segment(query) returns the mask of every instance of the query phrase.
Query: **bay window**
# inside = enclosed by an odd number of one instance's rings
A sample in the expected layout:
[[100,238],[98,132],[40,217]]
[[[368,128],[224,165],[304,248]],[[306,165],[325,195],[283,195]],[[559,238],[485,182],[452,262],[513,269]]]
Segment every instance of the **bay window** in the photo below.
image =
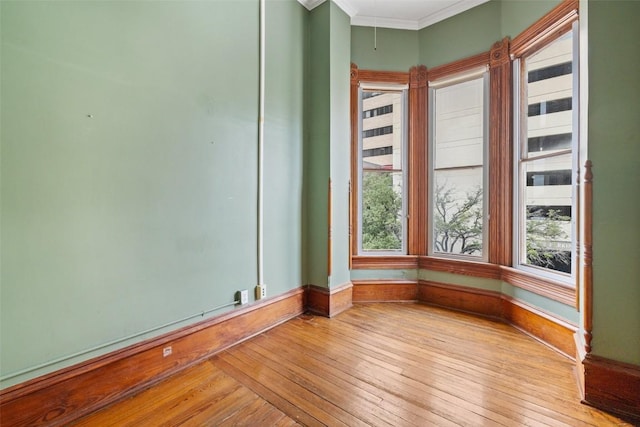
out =
[[428,69],[424,66],[412,67],[409,72],[359,70],[354,63],[351,69],[351,217],[350,260],[354,269],[422,269],[496,279],[567,305],[575,305],[578,264],[577,256],[579,152],[587,143],[579,144],[578,1],[568,0],[561,3],[546,15],[513,39],[506,37],[492,45],[490,50]]

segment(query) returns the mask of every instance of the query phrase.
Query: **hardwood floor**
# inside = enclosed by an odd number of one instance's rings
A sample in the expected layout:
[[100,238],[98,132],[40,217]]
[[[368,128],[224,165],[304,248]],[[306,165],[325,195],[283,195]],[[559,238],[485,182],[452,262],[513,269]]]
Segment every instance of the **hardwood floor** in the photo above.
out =
[[310,315],[303,315],[198,364],[139,394],[80,420],[76,426],[120,426],[207,425],[288,426],[293,425],[324,426],[491,426],[596,426],[629,425],[614,417],[580,403],[571,361],[511,327],[488,319],[420,304],[360,304],[331,319]]

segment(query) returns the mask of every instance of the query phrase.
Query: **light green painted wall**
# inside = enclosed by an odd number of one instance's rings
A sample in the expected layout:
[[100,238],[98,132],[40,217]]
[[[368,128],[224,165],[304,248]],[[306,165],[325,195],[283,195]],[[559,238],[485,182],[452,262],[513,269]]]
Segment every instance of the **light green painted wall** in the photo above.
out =
[[547,298],[518,287],[516,287],[508,283],[504,282],[502,284],[501,293],[507,295],[541,309],[565,320],[577,326],[580,321],[580,313],[573,307]]
[[292,288],[303,284],[302,275],[302,174],[304,130],[304,78],[306,58],[307,27],[308,11],[295,0],[266,0],[266,72],[264,144],[265,175],[264,200],[264,275],[268,296],[280,294]]
[[494,0],[432,25],[419,31],[419,55],[420,63],[430,68],[436,66],[441,65],[489,50],[494,42],[501,39],[501,2]]
[[589,43],[589,96],[588,133],[589,155],[593,163],[594,182],[593,231],[594,310],[593,325],[593,352],[597,355],[640,365],[640,220],[640,169],[637,164],[640,157],[640,82],[638,75],[640,64],[640,27],[637,22],[640,12],[640,1],[590,1],[588,5]]
[[519,34],[533,23],[543,16],[563,0],[501,0],[501,25],[502,37],[508,36],[512,38]]
[[441,283],[458,285],[463,286],[485,290],[499,292],[501,291],[501,284],[500,280],[454,274],[452,273],[424,270],[419,270],[418,276],[420,280],[432,281]]
[[332,228],[331,232],[332,254],[332,268],[329,286],[334,287],[350,282],[349,259],[349,192],[350,170],[350,47],[350,17],[345,13],[334,3],[330,1],[330,111],[331,115],[330,134],[330,171],[332,186]]
[[[350,174],[349,70],[350,64],[350,53],[349,49],[350,29],[349,17],[333,1],[327,1],[309,12],[309,60],[307,90],[308,96],[306,105],[308,113],[306,119],[310,134],[305,146],[304,164],[305,218],[305,283],[326,287],[335,287],[349,282],[350,278],[348,263],[349,259],[348,186]],[[328,270],[329,221],[328,196],[329,179],[332,187],[331,201],[332,205],[331,276]]]
[[[227,1],[207,2],[15,2],[1,1],[2,70],[1,79],[1,207],[1,372],[3,376],[231,302],[237,289],[252,289],[256,282],[258,63],[258,1]],[[267,82],[266,142],[265,271],[270,295],[300,286],[301,195],[303,82],[306,11],[294,1],[269,3],[271,25]],[[3,387],[79,360],[75,359],[1,383]]]
[[304,148],[304,219],[304,279],[306,284],[328,287],[329,283],[327,264],[328,254],[328,186],[330,174],[330,128],[331,124],[330,105],[330,7],[330,3],[326,2],[310,11],[309,16],[308,68],[306,87],[307,98],[305,104],[307,113],[305,117],[308,133]]
[[419,56],[418,31],[382,28],[377,28],[376,46],[374,50],[374,27],[351,26],[351,62],[355,63],[360,69],[394,71],[408,71],[411,67],[419,64]]
[[355,270],[355,269],[351,271],[351,280],[388,280],[392,279],[403,280],[418,280],[418,270],[414,269],[397,269],[389,270],[369,269]]

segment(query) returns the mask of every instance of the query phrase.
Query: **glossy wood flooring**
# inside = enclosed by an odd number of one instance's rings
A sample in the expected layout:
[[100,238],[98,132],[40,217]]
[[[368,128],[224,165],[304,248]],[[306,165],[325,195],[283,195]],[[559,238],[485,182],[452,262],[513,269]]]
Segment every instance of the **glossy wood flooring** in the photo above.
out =
[[332,319],[308,315],[301,316],[217,355],[135,396],[87,417],[79,422],[77,426],[232,426],[289,426],[298,424],[312,426],[588,426],[629,425],[605,413],[580,404],[571,361],[509,326],[483,318],[424,305],[386,303],[358,305]]

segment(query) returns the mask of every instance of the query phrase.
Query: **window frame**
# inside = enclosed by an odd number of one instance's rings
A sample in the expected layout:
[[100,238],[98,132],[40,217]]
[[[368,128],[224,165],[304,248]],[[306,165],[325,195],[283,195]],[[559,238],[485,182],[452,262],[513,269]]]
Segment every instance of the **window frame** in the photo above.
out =
[[[426,198],[422,192],[421,186],[415,183],[424,182],[426,159],[426,122],[421,118],[426,112],[426,94],[427,72],[425,66],[413,66],[408,72],[394,71],[381,71],[360,69],[352,62],[351,67],[350,113],[351,123],[351,170],[349,215],[350,223],[350,235],[349,239],[350,249],[349,268],[354,269],[411,269],[418,268],[418,256],[426,254],[426,243],[419,232],[424,228],[426,210]],[[358,105],[358,87],[361,82],[377,84],[409,84],[407,117],[408,121],[407,174],[407,226],[406,253],[402,255],[396,254],[392,255],[372,254],[363,255],[358,253],[358,231],[360,220],[358,216],[358,194],[360,182],[358,175],[358,122],[359,118]]]
[[[580,115],[579,32],[576,2],[566,2],[568,6],[576,5],[566,12],[563,8],[555,9],[548,17],[551,22],[547,22],[547,32],[519,44],[513,43],[513,114],[513,224],[513,263],[514,269],[536,277],[556,282],[562,286],[577,290],[579,267],[578,249],[580,212],[578,175],[580,158]],[[525,94],[526,76],[526,59],[568,34],[572,33],[572,136],[570,148],[549,156],[549,158],[571,153],[571,273],[566,273],[521,262],[526,228],[526,217],[523,218],[523,205],[526,201],[527,182],[523,175],[526,165],[532,161],[545,158],[541,156],[523,160],[523,151],[527,149],[526,125],[522,124],[528,120],[528,106]],[[558,12],[562,12],[555,19],[551,20]]]
[[[427,168],[428,182],[427,189],[428,210],[427,215],[429,227],[427,233],[427,251],[429,256],[438,258],[479,262],[488,262],[489,258],[488,238],[489,234],[489,199],[491,192],[489,186],[489,176],[490,160],[489,156],[490,134],[490,76],[488,63],[477,67],[469,67],[463,71],[456,69],[452,72],[443,74],[436,80],[430,80],[428,87],[428,108],[429,114],[426,118],[428,133],[427,145],[428,155],[428,164]],[[482,178],[482,206],[483,228],[481,237],[482,243],[482,251],[480,256],[441,252],[435,252],[433,239],[434,227],[434,187],[436,170],[435,165],[435,128],[434,124],[436,112],[436,104],[435,94],[438,89],[468,82],[482,78],[482,89],[483,93],[482,106],[482,121],[483,125],[482,134]]]
[[[402,232],[400,250],[365,250],[363,247],[362,220],[358,221],[358,227],[356,235],[357,243],[357,251],[359,255],[368,256],[401,256],[407,254],[407,246],[408,204],[407,200],[408,194],[407,188],[408,180],[407,166],[408,162],[408,135],[409,131],[408,120],[408,84],[374,83],[361,82],[358,86],[358,145],[357,149],[358,183],[363,183],[366,170],[363,166],[363,155],[364,133],[363,126],[365,118],[372,118],[377,116],[364,117],[363,100],[362,93],[366,90],[374,90],[382,92],[400,92],[402,109],[401,124],[402,128],[401,143],[401,167],[399,171],[402,177],[401,200],[401,220]],[[362,219],[363,194],[363,185],[357,185],[357,216]],[[383,135],[394,133],[393,132],[382,134]],[[393,168],[390,172],[397,171]]]

